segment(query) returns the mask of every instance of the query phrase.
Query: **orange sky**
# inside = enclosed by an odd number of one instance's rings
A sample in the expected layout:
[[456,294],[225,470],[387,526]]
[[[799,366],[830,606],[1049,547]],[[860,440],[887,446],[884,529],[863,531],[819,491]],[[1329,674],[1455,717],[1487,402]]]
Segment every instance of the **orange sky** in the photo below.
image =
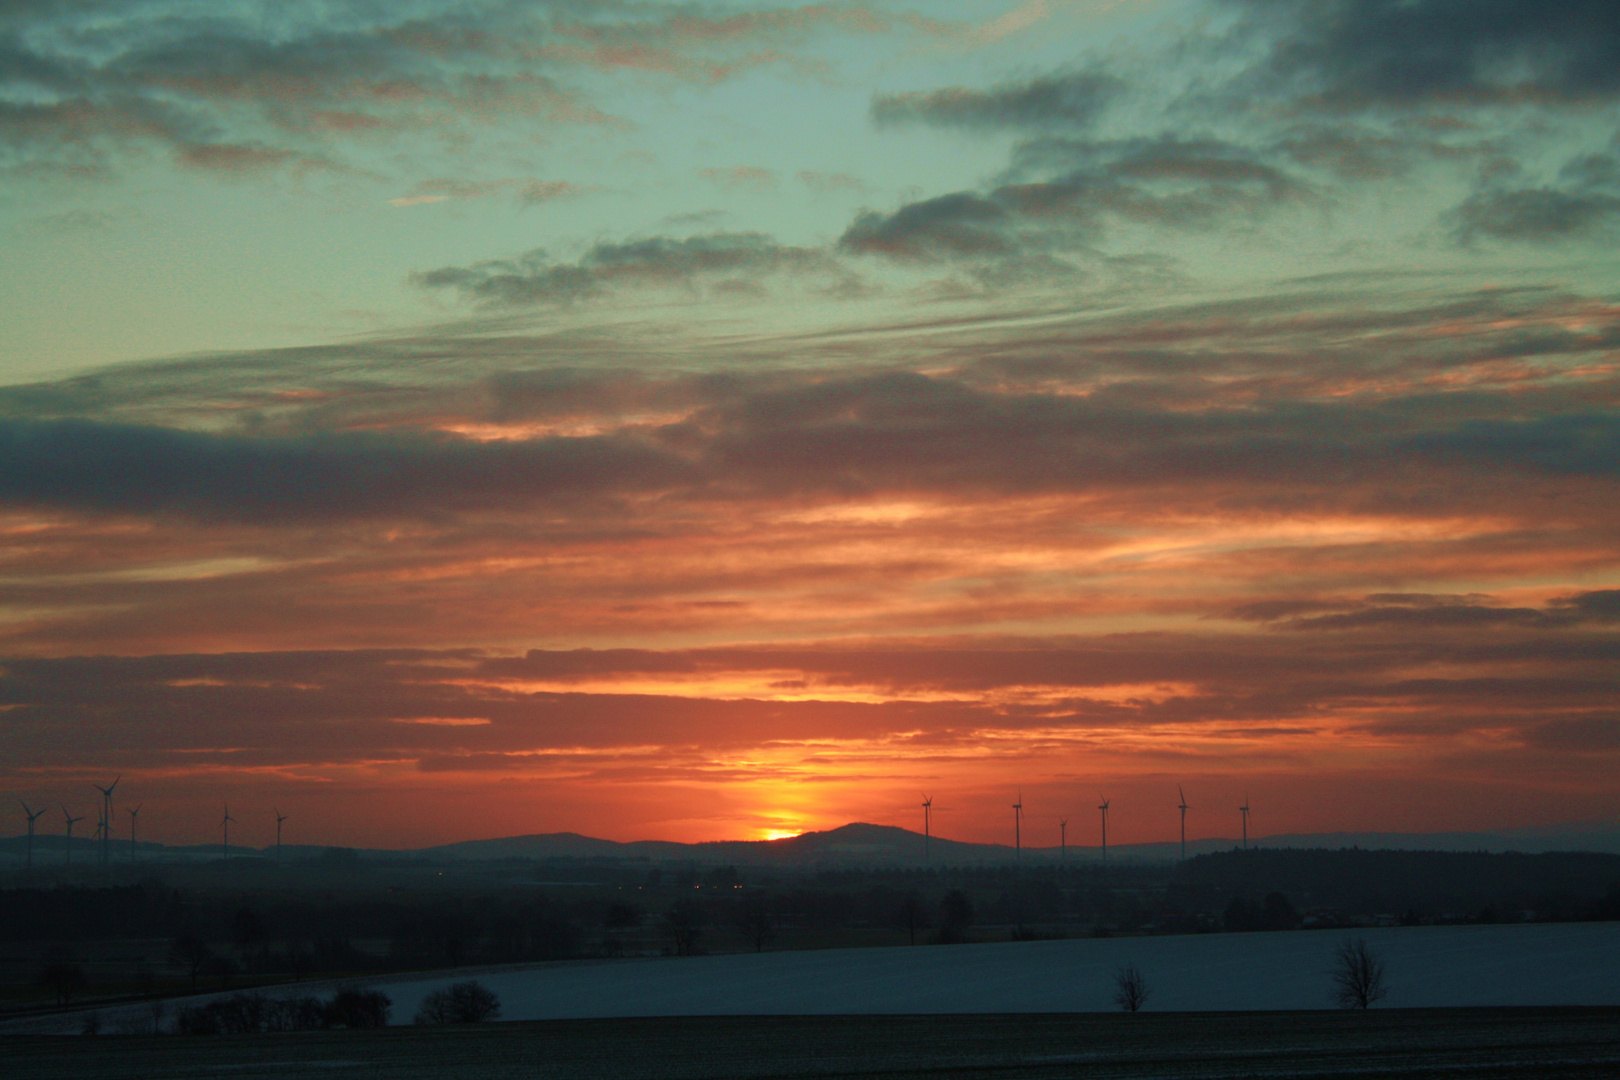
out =
[[1620,819],[1620,87],[1615,4],[1152,1],[1127,5],[938,0],[926,18],[904,5],[466,3],[281,5],[221,0],[206,15],[130,0],[112,18],[69,4],[0,11],[0,202],[15,209],[0,286],[0,800],[90,810],[93,783],[117,776],[149,839],[208,842],[228,801],[244,843],[268,843],[276,805],[297,842],[406,846],[563,829],[623,840],[759,837],[862,820],[917,827],[926,791],[942,836],[1005,843],[1021,790],[1032,842],[1095,842],[1095,805],[1111,798],[1111,841],[1170,840],[1182,784],[1192,836],[1235,836],[1246,792],[1257,832],[1486,829]]

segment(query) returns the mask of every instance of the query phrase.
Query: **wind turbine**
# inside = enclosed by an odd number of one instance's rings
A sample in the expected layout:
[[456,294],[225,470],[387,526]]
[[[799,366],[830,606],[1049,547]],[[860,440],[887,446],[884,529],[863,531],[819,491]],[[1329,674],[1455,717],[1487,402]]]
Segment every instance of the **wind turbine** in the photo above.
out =
[[1106,865],[1107,845],[1107,820],[1110,801],[1107,797],[1103,796],[1099,793],[1102,801],[1099,807],[1101,814],[1102,838],[1102,861]]
[[130,856],[132,864],[136,859],[136,823],[142,804],[138,804],[136,808],[125,811],[129,814],[131,821],[131,843]]
[[1023,809],[1020,790],[1018,796],[1018,800],[1012,807],[1015,811],[1015,859],[1021,857],[1021,814]]
[[278,808],[273,808],[276,820],[276,857],[278,864],[281,860],[281,846],[282,824],[288,817],[280,813]]
[[62,809],[66,822],[66,832],[67,842],[65,854],[64,865],[71,865],[71,843],[74,824],[84,819],[82,815],[76,818],[70,815],[63,804]]
[[1247,828],[1249,821],[1250,806],[1248,793],[1246,791],[1244,803],[1239,808],[1242,814],[1243,838],[1243,849],[1247,851]]
[[32,862],[32,850],[36,820],[45,813],[46,809],[36,812],[32,811],[25,802],[19,800],[24,810],[27,820],[26,864],[25,868],[31,870]]
[[231,822],[235,820],[229,813],[228,804],[225,804],[223,817],[221,822],[223,831],[222,850],[222,861],[228,861],[228,827]]
[[113,792],[121,779],[121,775],[105,788],[99,785],[92,784],[102,795],[101,826],[102,850],[102,863],[105,868],[109,864],[110,852],[111,823],[113,816]]
[[1185,862],[1186,856],[1185,848],[1186,844],[1185,826],[1188,807],[1182,787],[1178,784],[1178,794],[1180,798],[1179,808],[1180,812],[1181,839],[1180,843],[1181,851],[1181,860]]
[[1060,832],[1060,862],[1066,862],[1066,832],[1067,820],[1064,818],[1059,820]]

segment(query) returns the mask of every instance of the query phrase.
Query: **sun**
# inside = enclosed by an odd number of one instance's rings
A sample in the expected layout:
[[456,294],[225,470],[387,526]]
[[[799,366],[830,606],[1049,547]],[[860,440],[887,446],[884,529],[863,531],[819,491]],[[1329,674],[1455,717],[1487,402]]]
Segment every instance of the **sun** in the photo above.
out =
[[768,829],[762,831],[762,838],[765,840],[776,840],[796,837],[802,834],[797,830]]

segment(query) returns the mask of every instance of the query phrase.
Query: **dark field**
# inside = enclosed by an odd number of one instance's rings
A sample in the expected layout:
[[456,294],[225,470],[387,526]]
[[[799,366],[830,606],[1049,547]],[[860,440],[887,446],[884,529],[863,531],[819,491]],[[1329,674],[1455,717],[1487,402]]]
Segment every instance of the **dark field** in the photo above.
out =
[[1125,1078],[1331,1077],[1336,1078],[1620,1078],[1620,1009],[1523,1009],[1302,1013],[877,1017],[673,1018],[562,1021],[254,1036],[57,1038],[19,1037],[0,1040],[7,1080],[157,1080],[204,1077],[495,1080],[508,1077],[607,1080],[798,1077]]

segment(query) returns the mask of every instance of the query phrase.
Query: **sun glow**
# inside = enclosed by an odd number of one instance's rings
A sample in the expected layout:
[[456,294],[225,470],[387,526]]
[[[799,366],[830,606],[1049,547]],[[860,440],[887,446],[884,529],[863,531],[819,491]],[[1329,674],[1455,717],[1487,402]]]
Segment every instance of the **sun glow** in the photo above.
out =
[[771,829],[765,829],[760,832],[761,838],[768,841],[792,838],[801,835],[801,831],[795,830]]

